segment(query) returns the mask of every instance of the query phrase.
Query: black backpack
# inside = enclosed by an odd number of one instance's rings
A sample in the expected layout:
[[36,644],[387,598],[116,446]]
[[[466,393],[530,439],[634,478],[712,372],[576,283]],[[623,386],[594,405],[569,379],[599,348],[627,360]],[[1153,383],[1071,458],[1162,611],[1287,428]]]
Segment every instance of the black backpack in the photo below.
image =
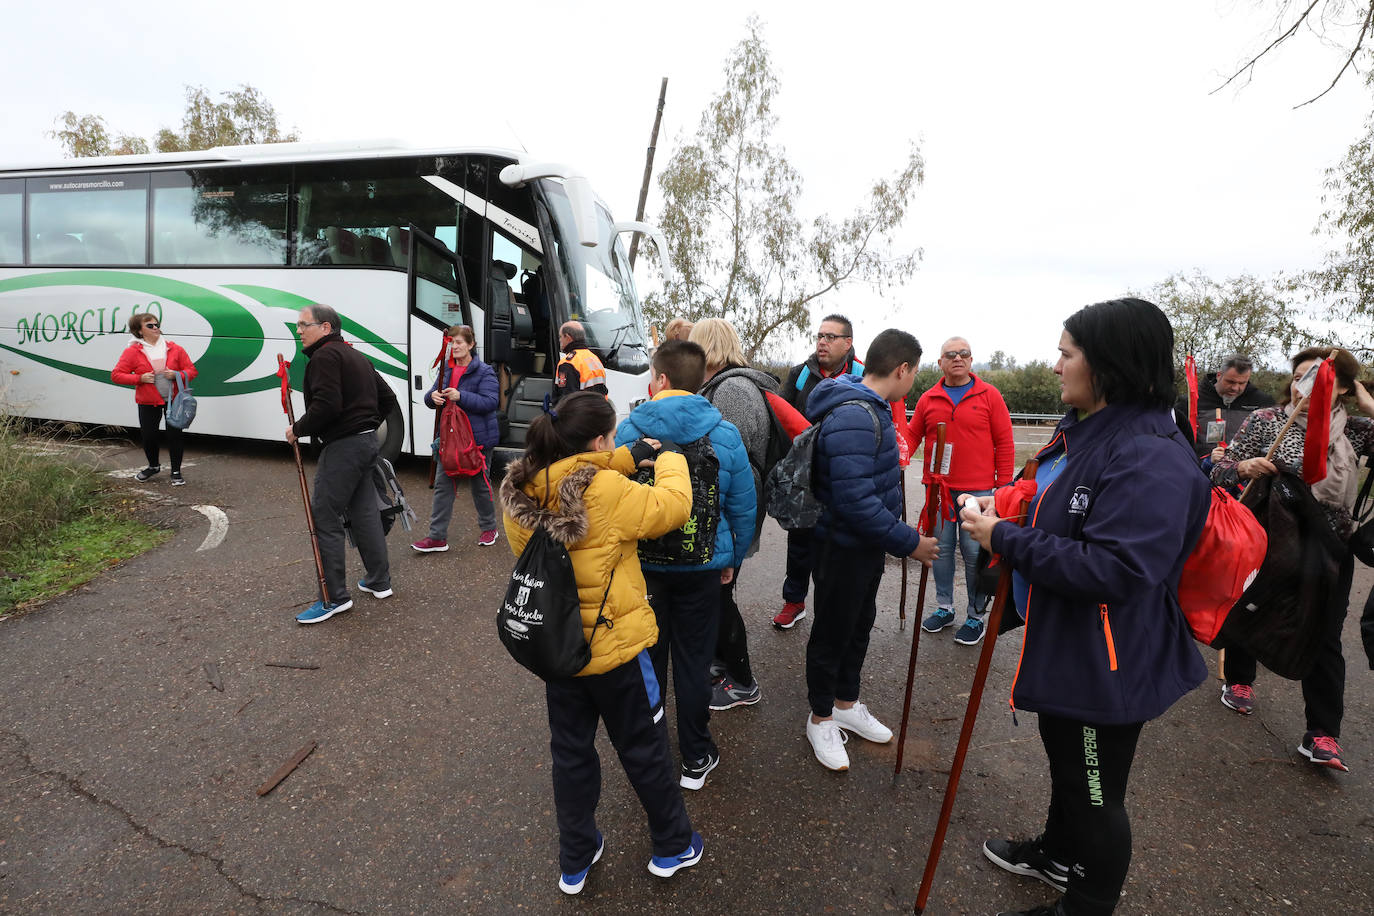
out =
[[[638,551],[641,562],[659,566],[707,567],[713,558],[716,535],[722,510],[720,487],[720,461],[707,435],[678,446],[665,441],[663,447],[682,452],[687,462],[692,492],[691,515],[682,527],[657,538],[640,541]],[[641,468],[633,478],[639,483],[651,483],[654,478],[653,468]]]
[[[790,449],[771,471],[765,485],[767,496],[767,514],[773,516],[785,530],[813,528],[819,520],[823,508],[814,491],[814,475],[815,449],[824,417],[819,417],[814,424],[801,432],[792,441]],[[867,410],[873,421],[875,439],[881,439],[881,427],[877,412],[867,400],[851,399],[836,405],[826,415],[844,404],[859,404]]]
[[[398,519],[406,531],[410,531],[418,518],[408,503],[390,461],[378,456],[373,465],[371,473],[384,535],[388,535]],[[351,520],[346,511],[343,516],[343,523],[350,545],[354,545]]]
[[[588,640],[584,635],[577,587],[571,558],[565,546],[557,541],[541,526],[533,531],[512,572],[496,619],[500,641],[516,661],[544,680],[572,677],[588,665],[592,657]],[[602,616],[614,571],[612,570],[594,628],[604,623],[609,630],[613,623]]]

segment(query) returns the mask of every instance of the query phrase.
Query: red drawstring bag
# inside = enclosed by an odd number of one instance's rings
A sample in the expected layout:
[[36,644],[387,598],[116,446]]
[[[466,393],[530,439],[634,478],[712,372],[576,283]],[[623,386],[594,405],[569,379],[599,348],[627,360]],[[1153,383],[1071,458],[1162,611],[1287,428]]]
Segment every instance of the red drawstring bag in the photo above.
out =
[[451,477],[471,477],[482,473],[485,467],[485,461],[481,448],[475,442],[470,421],[466,413],[454,403],[449,403],[442,411],[440,431],[439,458],[445,474]]
[[1209,513],[1201,535],[1184,565],[1178,588],[1179,602],[1195,639],[1209,645],[1216,639],[1229,612],[1258,573],[1267,552],[1267,533],[1252,512],[1222,488],[1213,486]]

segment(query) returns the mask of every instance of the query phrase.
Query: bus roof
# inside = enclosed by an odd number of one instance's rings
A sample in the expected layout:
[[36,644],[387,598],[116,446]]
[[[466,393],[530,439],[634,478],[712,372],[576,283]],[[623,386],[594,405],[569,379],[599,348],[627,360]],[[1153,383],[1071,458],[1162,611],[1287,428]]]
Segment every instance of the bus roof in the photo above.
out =
[[519,162],[533,161],[527,153],[496,147],[467,147],[415,148],[395,139],[278,143],[225,147],[187,152],[68,159],[0,167],[0,177],[33,176],[56,173],[104,172],[135,170],[153,170],[238,164],[295,163],[340,160],[374,159],[416,156],[450,156],[468,154],[493,155]]

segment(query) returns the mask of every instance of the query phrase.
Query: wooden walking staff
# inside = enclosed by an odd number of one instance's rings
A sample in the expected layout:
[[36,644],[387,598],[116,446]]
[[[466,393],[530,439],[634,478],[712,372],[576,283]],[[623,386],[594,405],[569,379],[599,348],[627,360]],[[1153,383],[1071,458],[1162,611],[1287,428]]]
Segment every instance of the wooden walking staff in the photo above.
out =
[[[308,530],[318,577],[319,590],[322,601],[326,604],[330,603],[310,500],[309,493],[298,442],[291,442],[300,484]],[[277,356],[279,366],[277,374],[281,379],[282,406],[291,426],[295,424],[294,409],[290,395],[291,391],[288,373],[289,365],[280,353]]]
[[[1275,439],[1265,456],[1271,462],[1279,446],[1297,419],[1307,408],[1316,381],[1317,375],[1322,363],[1318,362],[1311,367],[1295,385],[1295,389],[1302,396],[1295,409]],[[1244,503],[1251,492],[1254,479],[1247,481],[1239,498],[1240,503]]]
[[[921,628],[919,621],[914,626],[906,681],[904,705],[900,726],[894,774],[894,782],[901,771],[903,759]],[[936,529],[940,508],[940,487],[935,479],[927,487],[918,530],[921,535],[931,536]],[[946,434],[946,423],[937,423],[935,445],[931,475],[943,475]],[[922,563],[917,596],[917,617],[924,613],[924,604],[930,567]]]
[[[918,916],[924,912],[948,827],[961,774],[966,758],[1002,617],[1012,586],[1012,572],[1009,563],[1003,562],[993,604],[986,623],[985,635],[967,705],[966,712],[952,763],[943,802],[914,909]],[[1034,458],[1027,461],[1021,476],[1022,480],[1034,481],[1038,467],[1038,460]],[[1020,526],[1025,526],[1030,500],[1023,500],[1012,520]]]

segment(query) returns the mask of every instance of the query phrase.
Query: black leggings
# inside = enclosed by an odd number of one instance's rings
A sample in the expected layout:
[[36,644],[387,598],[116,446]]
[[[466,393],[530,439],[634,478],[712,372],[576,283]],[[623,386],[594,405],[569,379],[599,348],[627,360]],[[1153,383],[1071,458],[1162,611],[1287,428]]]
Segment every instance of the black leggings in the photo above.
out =
[[1097,725],[1041,714],[1038,727],[1049,761],[1052,785],[1043,849],[1052,859],[1070,867],[1068,890],[1064,899],[1064,912],[1073,916],[1103,916],[1112,912],[1119,899],[1131,858],[1131,830],[1124,802],[1129,775],[1143,723],[1120,725]]
[[[165,405],[153,405],[137,404],[143,445],[149,468],[160,466],[160,429],[165,411]],[[183,431],[170,426],[166,427],[168,452],[172,471],[180,471],[183,457]]]

